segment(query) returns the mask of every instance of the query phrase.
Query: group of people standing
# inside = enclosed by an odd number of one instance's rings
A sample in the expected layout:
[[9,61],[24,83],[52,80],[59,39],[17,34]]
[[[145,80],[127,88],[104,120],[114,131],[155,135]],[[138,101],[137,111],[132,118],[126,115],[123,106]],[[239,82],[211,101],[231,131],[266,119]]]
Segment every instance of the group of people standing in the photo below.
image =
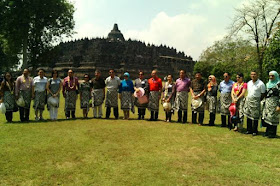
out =
[[[65,106],[64,108],[66,119],[75,118],[76,104],[79,94],[80,96],[80,106],[83,111],[83,117],[87,118],[90,107],[93,107],[93,112],[94,118],[102,118],[102,106],[105,99],[106,114],[105,118],[109,120],[112,107],[115,119],[119,119],[118,99],[119,97],[125,120],[130,118],[130,111],[134,113],[134,106],[138,107],[138,120],[145,119],[146,109],[150,109],[150,121],[157,121],[159,113],[159,104],[162,102],[166,117],[164,121],[168,122],[172,121],[172,117],[177,111],[178,115],[178,123],[187,123],[188,117],[188,101],[189,91],[192,98],[191,108],[192,112],[192,123],[195,124],[203,125],[205,107],[209,112],[209,126],[215,126],[216,112],[221,114],[222,127],[234,127],[233,131],[239,131],[242,129],[245,115],[247,118],[247,134],[257,135],[258,131],[258,121],[261,116],[262,126],[267,127],[265,135],[275,138],[279,122],[280,102],[280,84],[279,75],[276,71],[269,72],[269,80],[266,85],[259,79],[257,72],[252,71],[250,75],[252,80],[247,83],[244,82],[244,75],[240,73],[236,75],[236,82],[232,81],[230,73],[224,73],[224,80],[218,85],[215,75],[210,75],[207,82],[202,79],[202,75],[199,71],[195,74],[195,78],[191,81],[186,75],[186,70],[180,70],[179,77],[175,82],[171,74],[166,76],[166,81],[163,85],[161,80],[157,75],[157,71],[153,69],[150,79],[144,79],[144,71],[139,71],[139,77],[133,83],[128,72],[123,74],[123,80],[116,76],[113,68],[109,72],[109,76],[104,80],[101,76],[101,72],[96,69],[94,78],[90,79],[89,75],[85,73],[83,81],[79,81],[74,75],[73,69],[68,71],[68,76],[62,80],[60,79],[57,71],[53,69],[51,78],[46,78],[44,70],[40,69],[37,76],[34,79],[29,76],[29,69],[24,69],[23,74],[14,81],[11,73],[7,72],[1,85],[0,94],[1,98],[0,102],[4,102],[6,109],[6,118],[8,122],[12,122],[13,112],[19,110],[21,122],[25,122],[29,121],[31,100],[34,99],[35,120],[43,120],[43,113],[46,104],[50,114],[50,120],[57,120],[60,94],[62,89],[62,94],[65,99]],[[143,89],[142,98],[134,96]],[[108,89],[105,94],[105,87]],[[218,98],[218,91],[221,93]],[[247,95],[245,99],[246,91]]]

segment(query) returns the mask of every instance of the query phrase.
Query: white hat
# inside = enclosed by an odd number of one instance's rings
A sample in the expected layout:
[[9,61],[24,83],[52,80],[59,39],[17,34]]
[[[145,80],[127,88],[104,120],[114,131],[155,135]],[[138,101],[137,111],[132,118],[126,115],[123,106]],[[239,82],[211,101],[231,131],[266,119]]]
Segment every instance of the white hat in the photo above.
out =
[[58,104],[58,98],[55,98],[51,96],[51,97],[48,98],[48,104],[54,107],[56,107]]
[[171,110],[171,103],[169,102],[164,102],[163,105],[164,110]]
[[6,108],[4,103],[0,103],[0,113],[5,114],[6,112]]
[[192,100],[191,104],[194,109],[195,109],[199,108],[202,104],[202,99],[200,98],[196,99],[192,99]]
[[25,106],[25,102],[22,96],[21,97],[20,96],[18,100],[16,100],[17,105],[21,107],[24,107]]
[[134,91],[134,96],[138,98],[143,96],[145,94],[145,90],[142,88],[137,88],[135,92]]

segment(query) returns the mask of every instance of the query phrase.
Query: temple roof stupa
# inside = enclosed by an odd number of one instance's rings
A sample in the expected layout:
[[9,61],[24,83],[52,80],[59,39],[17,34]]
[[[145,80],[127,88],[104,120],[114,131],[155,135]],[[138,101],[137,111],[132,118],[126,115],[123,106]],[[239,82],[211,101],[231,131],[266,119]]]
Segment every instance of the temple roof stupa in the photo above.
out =
[[124,37],[120,30],[118,29],[118,25],[116,24],[115,23],[112,31],[111,29],[111,31],[108,35],[108,40],[113,41],[125,41]]

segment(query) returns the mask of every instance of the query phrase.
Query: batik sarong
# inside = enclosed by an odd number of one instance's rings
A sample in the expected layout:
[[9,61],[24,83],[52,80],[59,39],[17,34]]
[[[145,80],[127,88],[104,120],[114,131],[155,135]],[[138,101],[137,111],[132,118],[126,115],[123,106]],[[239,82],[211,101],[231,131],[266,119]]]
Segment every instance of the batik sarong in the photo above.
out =
[[260,113],[261,115],[260,110],[261,110],[260,107],[260,97],[247,97],[245,100],[243,111],[245,116],[250,119],[253,120],[258,120],[260,117]]
[[33,108],[36,110],[44,110],[45,106],[46,98],[46,92],[44,91],[41,92],[35,91],[35,95]]
[[104,95],[105,97],[103,89],[94,89],[92,92],[93,106],[98,106],[102,105],[104,100]]
[[131,110],[133,107],[134,106],[133,101],[132,93],[129,91],[122,91],[121,94],[121,109],[124,110]]
[[149,99],[148,108],[150,111],[154,111],[158,112],[159,108],[159,100],[160,92],[158,91],[151,91],[149,94]]
[[3,99],[4,97],[4,103],[6,108],[6,112],[10,112],[15,110],[14,109],[16,105],[15,98],[14,94],[13,93],[12,95],[10,91],[5,91],[4,94]]
[[220,98],[220,103],[221,105],[220,110],[220,114],[223,115],[230,115],[229,108],[232,102],[231,93],[221,93]]
[[279,97],[277,96],[273,96],[265,99],[265,103],[262,115],[262,118],[267,124],[277,126],[279,123],[279,118],[280,114],[276,110],[277,107],[279,102]]
[[117,108],[118,106],[118,91],[116,90],[110,90],[108,89],[107,91],[105,105],[106,107],[110,107]]
[[174,107],[174,108],[177,112],[178,110],[187,111],[188,109],[188,92],[184,91],[180,92],[177,92],[176,95]]
[[89,102],[91,98],[91,92],[87,90],[82,90],[80,93],[81,98],[80,103],[81,110],[82,109],[89,109]]
[[[195,108],[191,105],[192,110],[193,112],[204,113],[205,103],[204,104],[205,100],[204,96],[201,96],[200,98],[202,101],[202,103],[200,107],[196,108]],[[194,92],[194,94],[195,96],[201,93],[202,92]]]
[[66,92],[65,101],[65,112],[70,111],[75,111],[76,107],[77,94],[75,90],[73,91],[68,91]]
[[217,103],[217,97],[215,96],[208,96],[206,97],[208,110],[210,113],[216,113]]
[[28,109],[30,109],[31,101],[31,94],[32,94],[31,90],[21,90],[19,95],[22,96],[23,100],[24,100],[25,104],[23,108]]

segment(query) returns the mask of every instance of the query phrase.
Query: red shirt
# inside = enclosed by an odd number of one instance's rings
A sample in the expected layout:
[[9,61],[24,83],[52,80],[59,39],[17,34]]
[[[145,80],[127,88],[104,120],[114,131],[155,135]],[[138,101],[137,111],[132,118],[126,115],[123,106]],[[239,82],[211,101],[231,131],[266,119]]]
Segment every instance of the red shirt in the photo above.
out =
[[235,96],[239,96],[242,92],[244,88],[245,89],[247,90],[247,83],[242,83],[239,87],[238,83],[234,83],[232,89],[233,89],[235,94],[237,95]]
[[158,91],[162,89],[162,80],[160,78],[156,77],[157,78],[151,78],[148,80],[149,88],[150,91]]

